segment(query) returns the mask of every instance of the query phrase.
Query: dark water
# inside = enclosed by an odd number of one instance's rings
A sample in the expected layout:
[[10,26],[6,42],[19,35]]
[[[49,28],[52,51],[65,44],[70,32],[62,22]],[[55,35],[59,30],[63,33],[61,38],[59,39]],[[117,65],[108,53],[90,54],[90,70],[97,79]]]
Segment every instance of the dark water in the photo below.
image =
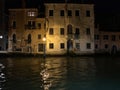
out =
[[6,77],[6,82],[1,82],[0,84],[0,88],[1,86],[2,90],[120,90],[120,57],[50,57],[45,59],[38,57],[30,57],[26,58],[22,57],[17,57],[19,58],[1,58],[0,61],[5,67],[5,68],[3,71]]

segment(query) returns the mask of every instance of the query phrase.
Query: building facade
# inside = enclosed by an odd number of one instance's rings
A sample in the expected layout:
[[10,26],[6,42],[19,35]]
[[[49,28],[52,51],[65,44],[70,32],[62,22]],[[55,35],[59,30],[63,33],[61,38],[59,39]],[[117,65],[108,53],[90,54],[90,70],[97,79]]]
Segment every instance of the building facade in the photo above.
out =
[[45,6],[45,15],[48,22],[47,27],[46,40],[47,52],[50,53],[56,54],[57,53],[62,53],[71,52],[71,51],[77,54],[94,53],[94,5],[92,4],[64,4],[66,3],[62,4],[54,3],[53,4],[49,3],[46,3]]
[[9,27],[11,27],[9,31],[9,44],[8,48],[9,47],[8,51],[11,52],[16,52],[31,53],[35,53],[40,52],[42,47],[43,47],[43,43],[41,47],[41,45],[42,39],[40,38],[44,37],[44,24],[45,22],[44,18],[40,18],[36,17],[38,16],[38,10],[36,9],[32,9],[32,8],[30,9],[9,9],[9,16],[10,14],[9,23]]
[[102,52],[106,53],[104,52],[111,53],[109,54],[115,53],[120,51],[120,42],[119,44],[120,40],[120,32],[118,31],[102,31],[98,29],[100,28],[96,28],[95,31],[95,37],[94,35],[95,39],[95,52],[98,53],[104,53]]
[[[9,9],[9,13],[10,17],[9,20],[9,27],[11,27],[9,31],[9,48],[8,50],[12,52],[19,51],[25,53],[44,53],[44,49],[47,54],[63,54],[71,52],[73,52],[77,54],[83,54],[94,53],[94,5],[92,4],[78,4],[54,3],[46,3],[45,6],[45,17],[43,18],[38,18],[38,13],[37,9]],[[43,42],[43,38],[46,38],[45,42],[44,40]],[[45,44],[45,49],[44,47]]]

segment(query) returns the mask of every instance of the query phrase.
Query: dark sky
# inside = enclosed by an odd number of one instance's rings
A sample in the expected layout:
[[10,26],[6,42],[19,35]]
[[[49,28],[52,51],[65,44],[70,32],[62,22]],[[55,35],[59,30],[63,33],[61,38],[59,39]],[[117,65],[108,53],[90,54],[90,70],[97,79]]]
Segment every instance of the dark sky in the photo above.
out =
[[[109,27],[109,23],[110,25],[112,24],[115,28],[116,24],[118,28],[118,25],[120,28],[120,0],[67,0],[69,2],[75,2],[73,3],[80,2],[85,2],[83,3],[89,2],[89,3],[93,2],[95,5],[95,12],[96,22],[108,27]],[[43,2],[64,2],[65,0],[25,0],[27,5],[27,7],[36,7],[40,6],[43,7]],[[22,0],[6,0],[6,4],[7,8],[17,8],[21,7]],[[113,24],[114,22],[115,26]]]

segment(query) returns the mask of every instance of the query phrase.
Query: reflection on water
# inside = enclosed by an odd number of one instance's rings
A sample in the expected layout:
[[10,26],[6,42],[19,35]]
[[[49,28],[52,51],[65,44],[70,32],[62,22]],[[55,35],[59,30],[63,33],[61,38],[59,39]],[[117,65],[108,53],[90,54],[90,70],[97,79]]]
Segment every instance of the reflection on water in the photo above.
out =
[[51,83],[49,79],[50,74],[49,73],[48,71],[46,62],[45,61],[47,60],[44,59],[42,63],[41,61],[41,69],[40,67],[41,71],[40,73],[41,81],[42,81],[41,88],[44,90],[49,90],[50,86],[51,88]]
[[0,70],[1,76],[5,77],[5,81],[4,83],[0,83],[0,88],[4,89],[5,90],[119,90],[120,88],[120,58],[118,57],[51,57],[44,59],[40,57],[19,57],[17,58],[2,58],[0,61],[1,64],[5,66],[5,68],[4,70]]
[[4,72],[5,66],[4,65],[0,63],[0,90],[2,90],[4,86],[4,84],[6,80]]

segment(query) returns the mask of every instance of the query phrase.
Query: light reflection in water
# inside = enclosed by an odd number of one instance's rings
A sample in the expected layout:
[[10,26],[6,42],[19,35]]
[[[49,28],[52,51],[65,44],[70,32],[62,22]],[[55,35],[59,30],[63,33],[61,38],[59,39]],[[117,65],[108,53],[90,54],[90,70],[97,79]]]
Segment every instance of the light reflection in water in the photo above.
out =
[[0,63],[0,90],[2,90],[4,87],[4,83],[5,85],[6,80],[4,72],[5,66],[4,65]]
[[[22,57],[20,58],[5,58],[0,60],[0,64],[1,63],[6,66],[5,69],[5,73],[3,72],[5,74],[7,82],[3,83],[3,86],[1,86],[0,87],[6,90],[120,90],[120,82],[119,84],[120,78],[119,79],[120,74],[119,72],[120,68],[120,62],[119,60],[120,58],[116,59],[117,58],[111,59],[110,60],[107,56],[106,59],[102,57],[101,58],[87,57],[49,57],[44,60],[43,58],[33,57]],[[114,60],[114,62],[111,61]],[[109,75],[113,74],[112,75],[112,76]]]
[[41,70],[40,75],[42,83],[40,87],[44,90],[49,90],[50,86],[51,88],[51,83],[49,77],[50,75],[47,68],[47,64],[45,62],[45,58],[43,62],[41,62],[41,66],[40,70],[41,68],[40,72]]

